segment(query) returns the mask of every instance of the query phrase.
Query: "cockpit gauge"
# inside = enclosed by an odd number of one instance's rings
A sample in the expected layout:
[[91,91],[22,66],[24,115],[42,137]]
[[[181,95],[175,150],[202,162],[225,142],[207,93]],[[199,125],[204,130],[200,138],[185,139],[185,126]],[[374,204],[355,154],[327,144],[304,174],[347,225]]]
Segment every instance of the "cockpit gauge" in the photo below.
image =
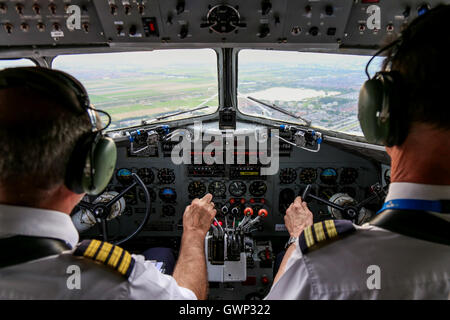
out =
[[321,172],[320,177],[321,182],[325,184],[333,185],[337,183],[338,175],[336,170],[332,168],[328,168],[326,169],[325,169]]
[[280,191],[279,196],[279,213],[283,215],[285,215],[288,208],[294,201],[296,197],[295,191],[289,188],[288,188]]
[[241,181],[233,181],[229,186],[229,191],[231,195],[236,197],[240,197],[246,193],[246,188],[247,190],[245,183]]
[[170,203],[175,202],[175,201],[177,197],[176,191],[172,188],[161,188],[159,192],[159,196],[161,200],[167,203]]
[[208,188],[209,193],[210,193],[215,197],[221,197],[225,195],[226,191],[226,186],[223,182],[219,181],[215,181],[210,184]]
[[299,177],[302,184],[314,184],[317,178],[317,169],[313,168],[303,168],[300,173]]
[[391,176],[391,170],[389,169],[385,171],[384,174],[384,179],[386,184],[390,184]]
[[172,205],[163,205],[162,208],[162,215],[165,217],[171,217],[175,216],[176,210]]
[[329,200],[336,192],[337,191],[332,188],[320,188],[319,193],[319,197],[324,199]]
[[342,193],[346,194],[351,197],[354,198],[356,197],[356,192],[355,188],[347,186],[348,187],[344,187],[340,189],[340,193]]
[[163,184],[170,184],[174,182],[175,180],[175,174],[173,169],[165,168],[161,168],[163,169],[159,169],[157,175],[159,181]]
[[193,181],[189,183],[188,188],[188,192],[190,196],[194,197],[198,197],[203,196],[206,192],[206,187],[204,183],[200,181]]
[[132,183],[133,179],[131,170],[124,168],[120,169],[118,169],[116,173],[116,177],[118,182],[124,185],[128,185]]
[[280,182],[283,184],[290,184],[294,182],[296,180],[297,176],[296,170],[292,168],[283,168],[285,169],[281,169],[279,174]]
[[151,184],[154,180],[154,175],[153,171],[149,168],[139,168],[137,172],[138,175],[146,185],[147,185]]
[[251,183],[249,187],[249,191],[252,196],[258,197],[262,196],[266,193],[267,189],[267,186],[265,182],[261,181],[255,181]]
[[[146,200],[144,190],[142,188],[138,188],[138,197],[140,201],[145,202]],[[151,200],[154,201],[156,200],[156,194],[154,190],[150,188],[147,188],[148,191],[150,195]]]
[[354,168],[343,168],[340,175],[340,183],[343,184],[351,184],[355,182],[358,177],[358,170]]

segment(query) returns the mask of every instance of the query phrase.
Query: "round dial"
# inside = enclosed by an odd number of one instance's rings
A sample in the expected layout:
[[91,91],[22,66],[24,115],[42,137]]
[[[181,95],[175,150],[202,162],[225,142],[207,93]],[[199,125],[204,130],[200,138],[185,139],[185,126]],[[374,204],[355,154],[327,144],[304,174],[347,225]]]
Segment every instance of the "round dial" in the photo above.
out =
[[204,183],[199,181],[192,181],[188,186],[188,191],[189,195],[196,197],[203,196],[206,192],[206,187]]
[[223,182],[219,181],[214,181],[216,182],[211,183],[208,188],[209,193],[210,193],[215,197],[224,196],[226,192],[226,186]]
[[163,169],[159,169],[157,174],[158,178],[159,181],[164,184],[170,184],[174,182],[175,178],[175,174],[173,169],[165,168],[161,168]]
[[286,211],[295,199],[296,195],[294,191],[294,190],[288,188],[280,191],[279,196],[279,213],[285,216],[286,212]]
[[[146,201],[144,191],[142,188],[138,188],[138,197],[140,200],[140,201],[144,202]],[[154,190],[150,188],[147,188],[148,191],[150,195],[151,201],[155,201],[156,199],[156,194]]]
[[337,173],[335,169],[332,168],[328,168],[323,170],[320,176],[320,179],[323,183],[333,185],[331,184],[336,184],[337,180]]
[[172,205],[163,205],[162,208],[162,215],[167,217],[171,217],[175,216],[176,210]]
[[358,170],[354,168],[343,168],[340,175],[340,183],[343,184],[351,184],[355,182],[358,177]]
[[165,202],[175,202],[175,201],[177,197],[176,191],[172,188],[162,188],[164,189],[160,189],[159,194],[160,199]]
[[239,197],[245,194],[246,190],[246,186],[244,182],[240,181],[233,181],[229,186],[229,191],[232,196]]
[[251,183],[249,187],[249,191],[252,196],[258,197],[262,196],[266,193],[267,189],[267,186],[265,182],[261,181],[256,181],[252,183]]
[[319,197],[323,198],[324,199],[328,200],[337,192],[334,189],[330,188],[321,188],[319,192]]
[[279,174],[280,182],[283,184],[288,184],[292,183],[296,180],[297,176],[295,169],[291,168],[285,168],[281,170]]
[[149,168],[140,168],[137,172],[138,175],[146,185],[151,184],[154,180],[154,175],[153,171]]
[[389,169],[384,172],[384,177],[386,184],[390,184],[391,174],[391,170]]
[[299,176],[300,180],[301,183],[306,184],[312,184],[316,181],[317,177],[317,169],[313,168],[305,168],[303,169],[302,169]]
[[133,180],[132,173],[129,169],[123,168],[116,171],[116,177],[118,181],[118,182],[124,185],[128,185],[132,183]]
[[341,188],[340,192],[343,193],[347,194],[348,195],[353,198],[357,197],[356,196],[356,192],[355,188],[347,186],[348,187],[345,187]]

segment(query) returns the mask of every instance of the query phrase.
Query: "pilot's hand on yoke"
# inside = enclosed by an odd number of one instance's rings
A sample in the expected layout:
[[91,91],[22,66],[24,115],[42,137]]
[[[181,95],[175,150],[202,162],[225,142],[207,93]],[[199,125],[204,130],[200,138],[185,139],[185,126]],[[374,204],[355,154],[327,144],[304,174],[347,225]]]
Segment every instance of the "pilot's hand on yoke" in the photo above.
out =
[[313,213],[309,210],[306,202],[302,200],[300,196],[295,199],[295,200],[289,207],[286,211],[286,214],[284,218],[286,227],[291,237],[299,237],[302,231],[313,224]]
[[199,199],[194,199],[190,205],[186,207],[183,217],[183,223],[184,233],[190,233],[195,234],[202,238],[204,238],[206,235],[216,214],[216,210],[212,201],[212,195],[208,193],[203,198]]

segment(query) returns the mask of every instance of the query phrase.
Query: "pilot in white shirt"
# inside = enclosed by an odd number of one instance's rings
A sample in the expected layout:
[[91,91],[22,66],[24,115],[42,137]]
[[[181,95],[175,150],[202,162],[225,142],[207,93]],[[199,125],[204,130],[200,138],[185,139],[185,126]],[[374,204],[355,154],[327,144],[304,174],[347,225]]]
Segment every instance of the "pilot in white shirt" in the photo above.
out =
[[445,40],[449,35],[438,27],[446,23],[450,5],[436,7],[412,21],[403,31],[399,38],[380,50],[376,55],[386,52],[386,59],[383,64],[383,71],[365,82],[360,92],[358,108],[361,127],[368,142],[385,145],[391,160],[391,182],[385,204],[369,223],[360,227],[347,220],[331,220],[313,225],[312,214],[299,196],[286,211],[285,224],[292,238],[267,299],[448,299],[450,292],[450,117],[448,106],[448,72],[450,64],[444,49]]
[[[49,256],[0,269],[0,299],[167,299],[188,300],[197,299],[196,295],[190,290],[179,286],[173,277],[162,273],[150,262],[140,255],[130,255],[134,262],[128,276],[122,274],[109,266],[101,264],[92,259],[75,256],[74,252],[79,240],[78,233],[74,226],[70,217],[66,214],[50,210],[4,205],[0,205],[0,239],[17,235],[58,239],[63,240],[68,245],[68,250],[60,254]],[[79,279],[74,278],[74,265],[79,275]]]
[[116,159],[116,148],[113,140],[105,136],[90,104],[86,90],[76,79],[60,71],[36,67],[8,68],[0,72],[0,299],[206,299],[208,287],[204,243],[205,236],[216,213],[211,194],[207,194],[201,199],[194,199],[183,214],[183,231],[178,259],[172,276],[165,275],[141,255],[135,255],[109,243],[96,240],[86,240],[78,244],[78,234],[69,215],[85,194],[97,195],[105,189],[114,171]]
[[[273,286],[266,299],[397,299],[448,299],[450,292],[450,246],[405,236],[368,224],[357,226],[348,221],[335,220],[336,228],[342,228],[336,232],[336,240],[330,240],[321,247],[320,241],[310,248],[301,245],[297,239],[295,248],[285,267],[284,273]],[[386,201],[398,199],[450,200],[450,186],[437,186],[408,183],[392,183]],[[450,220],[450,214],[433,213],[444,223]],[[320,223],[314,225],[315,239],[319,233]]]

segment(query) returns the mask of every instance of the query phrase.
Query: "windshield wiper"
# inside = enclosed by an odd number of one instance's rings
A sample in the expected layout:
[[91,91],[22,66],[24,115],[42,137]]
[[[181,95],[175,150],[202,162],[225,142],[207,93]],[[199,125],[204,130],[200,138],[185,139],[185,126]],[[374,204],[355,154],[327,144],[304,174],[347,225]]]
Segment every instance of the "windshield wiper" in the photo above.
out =
[[202,106],[193,109],[181,111],[173,113],[167,115],[163,115],[150,120],[145,120],[144,119],[143,124],[147,124],[164,119],[166,119],[175,116],[196,111],[204,109],[209,108],[209,106]]
[[247,98],[260,104],[277,111],[294,118],[299,119],[305,122],[307,126],[310,126],[311,125],[311,121],[303,118],[302,117],[288,111],[281,108],[275,104],[269,104],[257,99],[250,96],[247,97]]

